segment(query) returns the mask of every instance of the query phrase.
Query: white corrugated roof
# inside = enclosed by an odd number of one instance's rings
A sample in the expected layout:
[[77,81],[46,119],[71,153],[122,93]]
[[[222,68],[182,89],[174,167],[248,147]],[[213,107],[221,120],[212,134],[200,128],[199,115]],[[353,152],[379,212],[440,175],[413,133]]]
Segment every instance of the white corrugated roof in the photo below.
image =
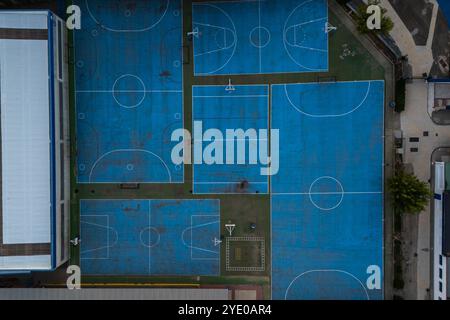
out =
[[[2,223],[3,241],[4,245],[47,243],[51,242],[51,212],[50,138],[48,40],[16,40],[2,39],[0,43],[0,87],[2,172]],[[0,27],[19,28],[31,27],[46,28],[46,13],[42,11],[38,14],[27,12],[19,14],[0,12]],[[36,257],[0,257],[0,269],[42,269],[51,267],[50,256],[40,256]]]
[[46,29],[48,28],[47,24],[48,12],[46,11],[2,11],[0,14],[0,28],[25,29]]
[[229,300],[229,293],[228,289],[105,289],[83,289],[79,290],[57,289],[0,289],[0,300]]

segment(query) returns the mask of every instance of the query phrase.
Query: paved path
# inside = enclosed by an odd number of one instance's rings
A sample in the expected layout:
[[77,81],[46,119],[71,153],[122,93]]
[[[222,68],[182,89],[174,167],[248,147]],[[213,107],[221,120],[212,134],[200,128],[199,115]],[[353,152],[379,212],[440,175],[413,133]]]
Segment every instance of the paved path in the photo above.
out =
[[[406,151],[404,157],[405,163],[409,163],[413,165],[414,172],[419,179],[427,183],[431,177],[431,154],[437,147],[450,145],[450,126],[438,126],[433,123],[427,111],[428,99],[428,85],[422,80],[416,80],[406,86],[406,109],[401,115],[401,126],[404,134],[406,146]],[[409,257],[405,256],[409,263],[416,263],[417,281],[416,294],[418,299],[429,299],[427,290],[430,286],[430,206],[417,217],[406,217],[406,224],[417,223],[417,227],[409,230],[418,234],[406,235],[406,242],[411,242],[411,249],[408,253]],[[408,141],[412,137],[417,137],[421,139],[418,143]],[[418,148],[419,152],[411,152],[410,148]],[[422,134],[426,131],[428,131],[427,138]],[[415,298],[407,295],[408,298]],[[414,246],[417,250],[413,250]]]
[[381,0],[380,2],[381,6],[387,10],[386,15],[390,17],[394,23],[394,28],[390,34],[403,54],[408,56],[409,62],[413,70],[413,77],[421,77],[425,73],[429,74],[434,62],[432,48],[438,11],[438,6],[436,0],[428,0],[434,5],[430,27],[430,31],[428,37],[426,46],[418,46],[416,45],[412,35],[399,16],[388,0]]
[[[405,136],[406,150],[403,161],[412,165],[414,172],[421,181],[428,182],[431,176],[430,167],[430,157],[435,148],[444,145],[448,145],[450,141],[449,127],[434,125],[427,111],[428,101],[428,86],[423,80],[417,80],[406,86],[406,111],[401,114],[401,126]],[[406,267],[405,278],[405,299],[429,299],[430,277],[430,206],[418,216],[405,216],[404,221],[405,233],[404,238]],[[439,6],[436,0],[428,0],[434,5],[426,46],[417,46],[412,35],[388,0],[381,0],[380,4],[387,9],[387,14],[393,21],[395,25],[390,36],[395,40],[402,53],[407,56],[413,71],[413,77],[421,77],[425,73],[429,74],[434,62],[432,48]],[[419,143],[408,142],[411,137],[421,138]],[[411,152],[410,148],[419,148],[417,153]],[[428,137],[423,135],[428,130]]]

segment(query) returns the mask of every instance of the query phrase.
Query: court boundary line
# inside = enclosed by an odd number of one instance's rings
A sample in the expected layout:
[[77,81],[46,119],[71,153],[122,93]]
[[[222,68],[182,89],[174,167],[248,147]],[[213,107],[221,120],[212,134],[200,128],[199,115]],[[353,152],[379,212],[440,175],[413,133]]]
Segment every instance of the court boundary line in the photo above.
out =
[[[142,149],[116,149],[105,153],[98,158],[93,164],[91,167],[90,172],[88,176],[88,182],[84,183],[86,184],[94,184],[97,182],[92,182],[92,175],[94,170],[99,163],[105,158],[112,154],[120,152],[140,152],[144,153],[149,154],[157,158],[163,165],[166,169],[168,174],[169,180],[168,182],[152,182],[155,183],[167,183],[171,184],[172,178],[171,172],[168,166],[162,158],[156,154],[148,150]],[[145,183],[143,182],[126,182],[129,183]],[[108,182],[109,184],[112,182]]]
[[[287,47],[288,42],[287,41],[287,25],[293,14],[300,8],[307,4],[314,2],[314,0],[309,0],[302,3],[293,9],[288,16],[285,21],[283,28],[283,44],[286,52],[290,59],[296,64],[302,68],[310,72],[324,72],[329,71],[329,34],[324,31],[326,35],[326,39],[327,49],[323,51],[315,51],[318,52],[326,53],[327,57],[327,66],[325,70],[324,69],[310,68],[305,66],[294,59],[292,55],[289,51]],[[328,5],[328,1],[325,0],[326,16],[318,20],[324,20],[329,21]],[[308,47],[301,48],[307,50],[311,50],[314,48]],[[315,22],[308,21],[306,24],[310,24]]]
[[[234,41],[233,42],[233,50],[230,57],[228,59],[223,65],[216,69],[204,74],[209,75],[215,75],[219,71],[220,71],[227,66],[234,56],[236,52],[237,48],[237,43],[238,39],[236,27],[234,21],[228,13],[223,9],[214,4],[214,2],[192,2],[192,20],[193,20],[194,6],[205,6],[213,8],[219,11],[226,16],[231,23],[233,30]],[[194,37],[193,46],[193,62],[194,76],[199,76],[195,71],[195,67],[196,63],[195,62],[196,56],[194,46],[195,48],[195,39]],[[193,26],[199,22],[192,22]]]
[[[218,193],[207,191],[209,192],[196,192],[195,185],[204,185],[203,183],[195,181],[195,166],[200,166],[193,163],[192,166],[192,193],[195,195],[244,195],[266,195],[270,193],[270,176],[267,176],[267,182],[261,182],[261,184],[267,184],[267,189],[263,192],[248,192],[244,193],[234,192],[230,193],[224,192]],[[271,92],[271,88],[270,84],[238,84],[234,87],[257,87],[266,90],[267,94],[263,96],[267,98],[267,113],[268,111],[267,121],[268,139],[263,139],[270,141],[270,112]],[[218,85],[214,84],[212,85],[192,85],[191,90],[192,95],[191,102],[192,126],[193,127],[196,120],[195,116],[194,95],[194,88],[222,88],[226,89],[226,85]],[[253,2],[260,1],[258,0],[248,0]],[[270,149],[268,145],[268,152],[270,152]],[[231,184],[239,184],[239,182]],[[254,185],[258,183],[253,182]],[[213,182],[211,185],[215,184]],[[194,138],[191,139],[194,141]],[[223,139],[225,141],[227,140]]]
[[[372,88],[371,82],[373,81],[367,81],[368,85],[364,98],[359,103],[359,104],[348,111],[340,114],[330,114],[316,115],[303,111],[301,107],[298,106],[294,103],[292,101],[287,88],[288,88],[288,84],[284,84],[284,94],[292,108],[293,108],[299,113],[309,117],[316,118],[335,118],[344,117],[353,113],[360,109],[366,102],[371,92],[371,86]],[[289,86],[296,86],[301,84],[289,84]],[[337,83],[344,83],[342,82],[334,82]],[[327,84],[332,84],[330,83],[324,83]],[[317,84],[315,85],[321,85],[319,84],[315,83]]]
[[[110,224],[110,216],[108,215],[92,215],[94,214],[82,215],[80,213],[80,232],[81,230],[81,225],[82,223],[103,228],[107,230],[107,246],[105,246],[93,249],[82,251],[80,246],[80,260],[110,260],[110,248],[116,246],[119,240],[119,238],[118,233],[116,229],[111,227]],[[106,249],[107,252],[106,257],[96,258],[84,258],[83,259],[82,254],[94,252],[100,250],[104,250],[102,249]],[[83,217],[106,217],[106,222],[107,222],[106,226],[100,224],[87,222],[82,220]],[[113,243],[111,245],[110,240],[110,231],[113,231],[115,235],[115,239]]]
[[[181,63],[184,59],[182,49],[184,45],[184,5],[184,1],[180,0],[180,29],[181,27],[180,36],[179,50],[180,52],[179,57]],[[118,184],[125,183],[122,181],[113,181],[113,180],[105,182],[82,182],[80,179],[80,175],[77,169],[75,175],[75,179],[77,183],[82,185],[95,184],[101,185],[114,184]],[[76,64],[73,69],[74,73],[74,106],[75,114],[78,115],[77,90],[77,79]],[[184,97],[182,97],[181,102],[181,118],[182,124],[181,128],[185,128],[185,104]],[[170,182],[169,184],[173,185],[180,185],[186,183],[186,169],[184,164],[182,167],[182,181]],[[168,184],[166,181],[162,182],[158,181],[146,181],[142,182],[128,182],[126,183],[145,184],[151,185],[158,184]],[[76,30],[73,35],[73,44],[74,60],[76,61],[77,54],[76,37]],[[180,68],[181,72],[181,93],[184,94],[184,68],[181,64]],[[78,136],[78,123],[79,119],[76,117],[75,128],[75,135]],[[78,168],[79,160],[78,153],[75,156],[75,162],[76,168]],[[75,147],[78,148],[78,143],[79,142],[75,141]],[[168,8],[170,5],[168,3]],[[86,2],[89,0],[85,0]]]
[[[190,249],[190,257],[192,261],[210,260],[211,261],[220,261],[220,246],[218,252],[216,252],[199,247],[193,245],[193,229],[196,228],[200,228],[205,226],[212,225],[217,223],[219,224],[218,231],[218,235],[220,238],[220,225],[221,223],[220,218],[220,214],[218,215],[201,215],[195,214],[190,216],[190,227],[191,245],[187,247],[191,248]],[[213,253],[218,255],[218,257],[216,258],[195,258],[193,255],[193,249]],[[206,223],[198,225],[193,225],[193,218],[195,217],[218,217],[219,220],[208,223]],[[182,231],[182,242],[186,247],[186,244],[183,236],[186,229]]]
[[356,195],[375,194],[383,194],[383,191],[377,191],[369,192],[371,191],[351,192],[346,191],[344,192],[311,192],[285,193],[272,193],[273,195],[278,196],[286,196],[293,195],[291,196],[300,195],[311,195],[309,194],[316,195],[326,195],[345,194]]
[[165,10],[162,16],[152,25],[148,27],[139,29],[135,29],[125,30],[110,28],[100,22],[92,12],[89,6],[89,0],[85,0],[85,6],[91,19],[93,20],[95,24],[99,25],[102,28],[108,31],[116,33],[140,33],[149,31],[159,25],[160,23],[165,17],[169,9],[171,3],[170,0],[167,0]]
[[367,290],[367,289],[359,278],[358,278],[353,274],[347,271],[339,269],[311,269],[300,274],[295,277],[294,278],[290,283],[285,291],[285,296],[284,300],[288,300],[287,296],[292,285],[301,277],[311,273],[318,272],[329,272],[327,273],[335,272],[344,274],[349,276],[357,281],[364,290],[365,295],[367,300],[370,300],[370,296]]
[[[224,39],[226,40],[226,31],[230,31],[233,36],[233,43],[230,45],[222,48],[218,45],[218,49],[216,49],[199,53],[195,54],[194,57],[199,57],[227,50],[236,46],[237,42],[237,36],[235,33],[235,31],[229,28],[225,27],[221,27],[221,26],[204,23],[196,22],[194,20],[193,25],[197,25],[203,27],[222,30],[224,31]],[[217,32],[215,35],[215,40],[217,45]],[[225,42],[226,45],[226,41]]]
[[[264,237],[255,237],[246,236],[242,237],[226,237],[226,271],[233,272],[265,272],[265,264],[266,260],[265,253],[266,245]],[[257,267],[234,267],[230,266],[230,242],[260,242],[261,246],[261,256],[260,254],[261,262],[261,266]]]
[[[207,72],[196,72],[195,56],[194,59],[194,76],[231,76],[254,75],[269,75],[286,74],[307,73],[328,72],[330,63],[329,44],[329,35],[327,32],[326,41],[327,48],[326,50],[327,56],[326,63],[326,67],[322,69],[313,69],[309,70],[305,67],[301,67],[305,70],[287,71],[265,72],[236,72],[220,73],[216,73],[217,71],[213,73]],[[259,2],[262,0],[235,0],[225,1],[218,1],[210,2],[212,1],[204,2],[200,3],[202,4],[213,3],[217,4],[238,3],[252,3]],[[326,17],[322,18],[329,22],[329,15],[328,0],[324,0],[326,8]],[[194,2],[192,6],[200,4]],[[314,1],[315,0],[310,0],[306,2]],[[236,31],[236,37],[237,35],[237,29]],[[227,64],[230,62],[228,60]],[[195,42],[194,47],[195,49]]]

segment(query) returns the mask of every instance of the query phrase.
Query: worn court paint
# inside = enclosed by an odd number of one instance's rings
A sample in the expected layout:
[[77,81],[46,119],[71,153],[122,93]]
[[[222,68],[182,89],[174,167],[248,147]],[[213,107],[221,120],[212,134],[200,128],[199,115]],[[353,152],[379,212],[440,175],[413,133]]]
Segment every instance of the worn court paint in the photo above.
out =
[[[224,137],[227,129],[241,129],[245,131],[249,129],[268,129],[268,115],[269,87],[265,85],[234,86],[235,91],[226,91],[226,86],[193,86],[193,120],[202,122],[204,131],[212,128],[220,130]],[[246,165],[220,165],[194,164],[194,193],[199,194],[268,193],[268,177],[261,175],[260,169],[267,166],[249,164],[248,160],[249,154],[249,143],[247,138],[246,145]],[[237,147],[235,141],[235,163],[237,163]],[[212,142],[203,141],[203,149]],[[226,156],[225,147],[226,141],[224,141],[224,159]]]
[[82,30],[75,30],[75,57],[77,136],[77,178],[80,183],[100,183],[145,182],[149,183],[168,182],[176,183],[183,181],[183,168],[173,165],[171,159],[171,151],[174,144],[169,140],[173,130],[183,127],[182,76],[182,13],[180,0],[168,0],[137,2],[133,7],[122,1],[79,0],[75,2],[80,6],[83,13]]
[[328,34],[324,31],[328,17],[327,0],[272,0],[260,1],[242,1],[193,3],[194,53],[195,75],[234,74],[288,73],[295,72],[315,72],[328,70]]
[[274,299],[382,299],[382,290],[369,290],[366,285],[368,265],[377,265],[383,270],[383,134],[384,82],[380,81],[360,82],[272,85],[272,127],[280,127],[280,172],[272,178],[272,294]]
[[220,246],[217,241],[220,237],[220,200],[81,200],[80,215],[81,245],[80,252],[82,273],[90,275],[218,275],[220,271]]

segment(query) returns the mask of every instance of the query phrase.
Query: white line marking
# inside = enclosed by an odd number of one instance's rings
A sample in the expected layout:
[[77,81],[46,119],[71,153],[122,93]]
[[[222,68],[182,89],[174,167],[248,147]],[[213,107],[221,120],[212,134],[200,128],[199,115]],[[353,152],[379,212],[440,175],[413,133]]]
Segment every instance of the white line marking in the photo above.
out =
[[144,153],[149,154],[155,157],[163,164],[167,171],[170,184],[172,180],[170,169],[169,168],[162,158],[154,153],[147,150],[139,149],[116,149],[118,150],[113,150],[108,152],[104,154],[96,160],[91,168],[88,179],[90,183],[91,181],[92,183],[92,175],[95,168],[101,160],[102,160],[106,157],[114,153],[123,152],[140,152]]
[[[292,16],[298,9],[307,4],[313,2],[313,0],[309,0],[299,5],[291,11],[285,22],[283,29],[283,42],[286,52],[291,60],[296,64],[302,68],[309,71],[321,71],[324,69],[311,68],[307,67],[304,65],[298,62],[292,55],[289,50],[287,46],[289,43],[287,40],[287,33],[288,29],[287,25]],[[327,36],[327,44],[328,42],[328,34]],[[328,50],[324,51],[328,53]],[[328,7],[325,8],[328,10]]]
[[[235,182],[194,182],[194,184],[205,185],[223,184],[238,184],[242,183],[242,181],[239,181]],[[259,184],[264,185],[269,183],[266,182],[248,182],[248,184]]]
[[[226,16],[230,22],[233,28],[232,30],[230,29],[232,32],[234,38],[233,45],[233,49],[232,53],[226,62],[220,67],[212,71],[205,73],[206,74],[212,74],[216,73],[226,67],[231,60],[234,56],[237,48],[237,38],[236,27],[233,20],[226,11],[217,6],[211,4],[203,3],[199,3],[198,6],[202,5],[204,6],[208,6],[215,9],[219,11]],[[194,54],[194,57],[198,56],[198,54]],[[199,23],[194,23],[197,24]]]
[[170,0],[167,0],[167,2],[165,10],[161,17],[152,25],[148,27],[134,30],[130,29],[128,30],[116,29],[110,28],[100,23],[93,14],[89,6],[89,0],[85,0],[85,4],[88,12],[93,21],[98,25],[99,25],[106,30],[113,32],[122,33],[132,33],[143,32],[148,31],[152,29],[156,26],[163,20],[166,15],[169,8],[170,2]]
[[301,277],[307,274],[317,272],[333,272],[342,273],[349,276],[358,281],[358,282],[364,290],[367,300],[370,300],[370,298],[367,290],[363,284],[357,277],[350,273],[346,271],[335,269],[319,269],[315,270],[310,270],[302,273],[294,278],[291,282],[286,290],[285,295],[285,300],[289,299],[288,298],[289,291],[291,287],[294,283],[297,280]]
[[354,112],[360,108],[366,101],[369,95],[371,87],[371,81],[368,81],[368,84],[367,91],[363,100],[360,102],[361,103],[349,111],[341,114],[332,114],[316,115],[308,113],[304,111],[298,106],[294,104],[290,97],[287,89],[288,85],[285,84],[284,87],[285,95],[288,100],[289,104],[296,110],[300,113],[307,116],[315,118],[326,118],[339,117],[343,117],[348,115]]
[[183,93],[183,91],[181,90],[77,90],[76,93]]
[[269,96],[267,95],[225,95],[221,96],[193,96],[193,98],[266,98]]
[[[189,227],[183,230],[181,236],[181,240],[183,244],[184,245],[189,248],[190,248],[191,252],[192,252],[192,249],[195,249],[201,251],[217,254],[219,254],[219,252],[198,247],[193,246],[192,241],[192,233],[193,229],[195,229],[203,227],[210,225],[217,224],[219,223],[220,225],[220,220],[219,220],[211,222],[202,224],[201,224]],[[189,229],[191,233],[191,245],[190,245],[184,240],[185,234]],[[191,222],[192,220],[192,215],[191,217]],[[192,257],[192,253],[191,254],[191,259]]]
[[310,192],[312,193],[308,192],[300,193],[302,192],[296,193],[277,193],[273,192],[270,194],[274,195],[278,195],[280,196],[287,195],[327,195],[342,194],[347,195],[347,194],[351,195],[355,195],[374,194],[381,194],[384,192],[351,192],[345,191],[347,192]]
[[[81,215],[80,220],[80,224],[83,224],[92,226],[104,229],[106,229],[107,234],[107,245],[96,248],[87,250],[80,251],[80,259],[88,259],[92,260],[103,259],[109,259],[109,248],[113,247],[118,243],[118,239],[119,239],[117,230],[109,226],[109,216],[107,215]],[[103,249],[107,249],[107,257],[95,258],[83,258],[82,255],[88,253],[98,251]],[[87,218],[88,217],[105,217],[107,218],[106,222],[107,222],[106,226],[101,224],[88,222],[87,221],[83,221],[83,218]],[[114,233],[115,237],[114,242],[110,245],[109,234],[111,230]]]

